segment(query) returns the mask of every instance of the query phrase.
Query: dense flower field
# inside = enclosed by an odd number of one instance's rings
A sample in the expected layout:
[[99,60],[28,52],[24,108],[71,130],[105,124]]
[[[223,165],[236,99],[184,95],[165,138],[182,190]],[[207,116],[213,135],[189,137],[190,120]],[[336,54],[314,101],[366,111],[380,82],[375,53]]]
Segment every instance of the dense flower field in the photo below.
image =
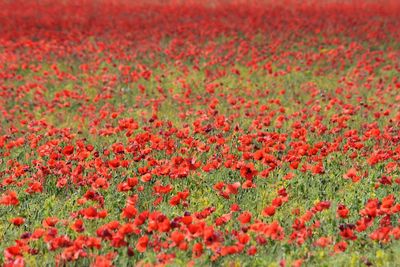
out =
[[400,3],[396,1],[196,1],[25,1],[2,1],[0,8],[0,264],[6,266],[151,266],[155,265],[190,266],[394,266],[400,262]]

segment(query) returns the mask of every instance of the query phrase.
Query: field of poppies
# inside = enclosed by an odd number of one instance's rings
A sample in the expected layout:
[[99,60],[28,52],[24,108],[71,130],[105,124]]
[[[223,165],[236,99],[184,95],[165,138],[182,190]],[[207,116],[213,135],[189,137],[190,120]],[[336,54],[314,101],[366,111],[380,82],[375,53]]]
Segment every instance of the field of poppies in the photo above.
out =
[[68,0],[12,1],[0,0],[0,266],[299,266],[400,266],[400,1],[384,1],[144,1]]

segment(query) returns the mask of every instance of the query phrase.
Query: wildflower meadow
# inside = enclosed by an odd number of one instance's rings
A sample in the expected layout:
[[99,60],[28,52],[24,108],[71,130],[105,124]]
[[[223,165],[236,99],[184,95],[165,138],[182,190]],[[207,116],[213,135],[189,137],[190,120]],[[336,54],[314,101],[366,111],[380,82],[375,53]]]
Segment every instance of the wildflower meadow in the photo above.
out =
[[54,1],[46,0],[0,0],[0,266],[24,266],[254,266],[287,267],[312,266],[400,266],[400,2],[391,0],[373,1],[310,0],[306,1],[226,0],[183,1],[73,0]]

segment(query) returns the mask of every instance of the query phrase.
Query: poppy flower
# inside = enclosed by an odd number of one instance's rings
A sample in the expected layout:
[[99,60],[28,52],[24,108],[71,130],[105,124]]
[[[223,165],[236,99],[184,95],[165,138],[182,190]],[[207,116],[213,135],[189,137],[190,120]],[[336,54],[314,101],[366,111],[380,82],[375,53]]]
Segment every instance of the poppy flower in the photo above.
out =
[[336,253],[340,253],[346,251],[348,245],[345,241],[341,241],[337,243],[334,246],[334,252]]
[[25,220],[24,218],[20,217],[17,217],[10,219],[10,222],[16,226],[20,226],[20,225],[24,224]]
[[275,214],[275,210],[276,210],[275,206],[271,205],[272,206],[269,206],[264,209],[262,214],[265,216],[273,216]]
[[39,181],[35,181],[31,183],[30,183],[28,187],[25,191],[30,194],[35,193],[40,193],[44,190],[43,189],[42,183],[38,182]]
[[327,237],[321,237],[313,243],[315,244],[313,245],[318,246],[323,248],[326,247],[331,244],[331,238]]
[[85,219],[93,219],[97,218],[98,213],[97,209],[92,206],[82,210],[81,213]]
[[84,231],[84,224],[82,220],[78,219],[69,227],[73,230],[79,233]]
[[252,215],[251,214],[251,213],[246,211],[244,212],[238,216],[238,220],[241,224],[245,224],[250,222],[251,220]]
[[182,217],[182,222],[186,225],[190,225],[193,221],[193,220],[192,216],[188,215],[186,215]]
[[48,217],[43,220],[42,225],[45,227],[54,227],[59,221],[59,219],[55,217]]
[[19,199],[18,201],[17,193],[14,191],[7,191],[1,195],[0,200],[0,205],[11,206],[15,206],[19,204]]
[[73,147],[75,146],[69,145],[68,145],[64,147],[62,151],[62,152],[65,156],[69,156],[73,154],[75,148]]
[[203,245],[200,243],[195,243],[193,246],[192,251],[193,257],[197,258],[201,256],[203,252]]
[[354,182],[358,182],[361,178],[361,177],[357,175],[357,172],[355,168],[352,168],[348,170],[346,174],[345,174],[342,176],[346,179],[350,179]]
[[255,166],[251,163],[247,163],[249,164],[243,165],[240,169],[240,173],[242,177],[248,180],[252,180],[254,176],[256,176],[258,172],[254,167]]
[[128,205],[123,209],[122,216],[123,218],[127,218],[129,219],[135,217],[137,213],[137,209],[132,205]]
[[91,266],[95,267],[99,266],[100,267],[113,267],[112,260],[114,256],[111,254],[109,254],[104,256],[102,255],[96,256],[94,261],[92,265]]
[[174,245],[179,245],[184,239],[185,238],[183,234],[177,231],[175,231],[171,233],[171,240],[176,244]]
[[142,253],[146,251],[149,240],[149,238],[146,234],[145,236],[140,237],[137,242],[136,244],[136,248],[138,251],[138,252]]
[[339,204],[337,210],[337,215],[342,218],[347,218],[349,213],[349,211],[346,207],[345,205],[341,204]]

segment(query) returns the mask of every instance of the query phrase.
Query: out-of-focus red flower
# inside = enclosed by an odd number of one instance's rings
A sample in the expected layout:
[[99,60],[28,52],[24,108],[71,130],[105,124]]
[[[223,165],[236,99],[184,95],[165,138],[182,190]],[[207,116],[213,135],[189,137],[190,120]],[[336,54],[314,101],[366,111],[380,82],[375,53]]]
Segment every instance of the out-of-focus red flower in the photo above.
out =
[[20,225],[24,224],[25,220],[24,218],[20,217],[17,217],[10,219],[10,222],[16,226],[20,226]]

